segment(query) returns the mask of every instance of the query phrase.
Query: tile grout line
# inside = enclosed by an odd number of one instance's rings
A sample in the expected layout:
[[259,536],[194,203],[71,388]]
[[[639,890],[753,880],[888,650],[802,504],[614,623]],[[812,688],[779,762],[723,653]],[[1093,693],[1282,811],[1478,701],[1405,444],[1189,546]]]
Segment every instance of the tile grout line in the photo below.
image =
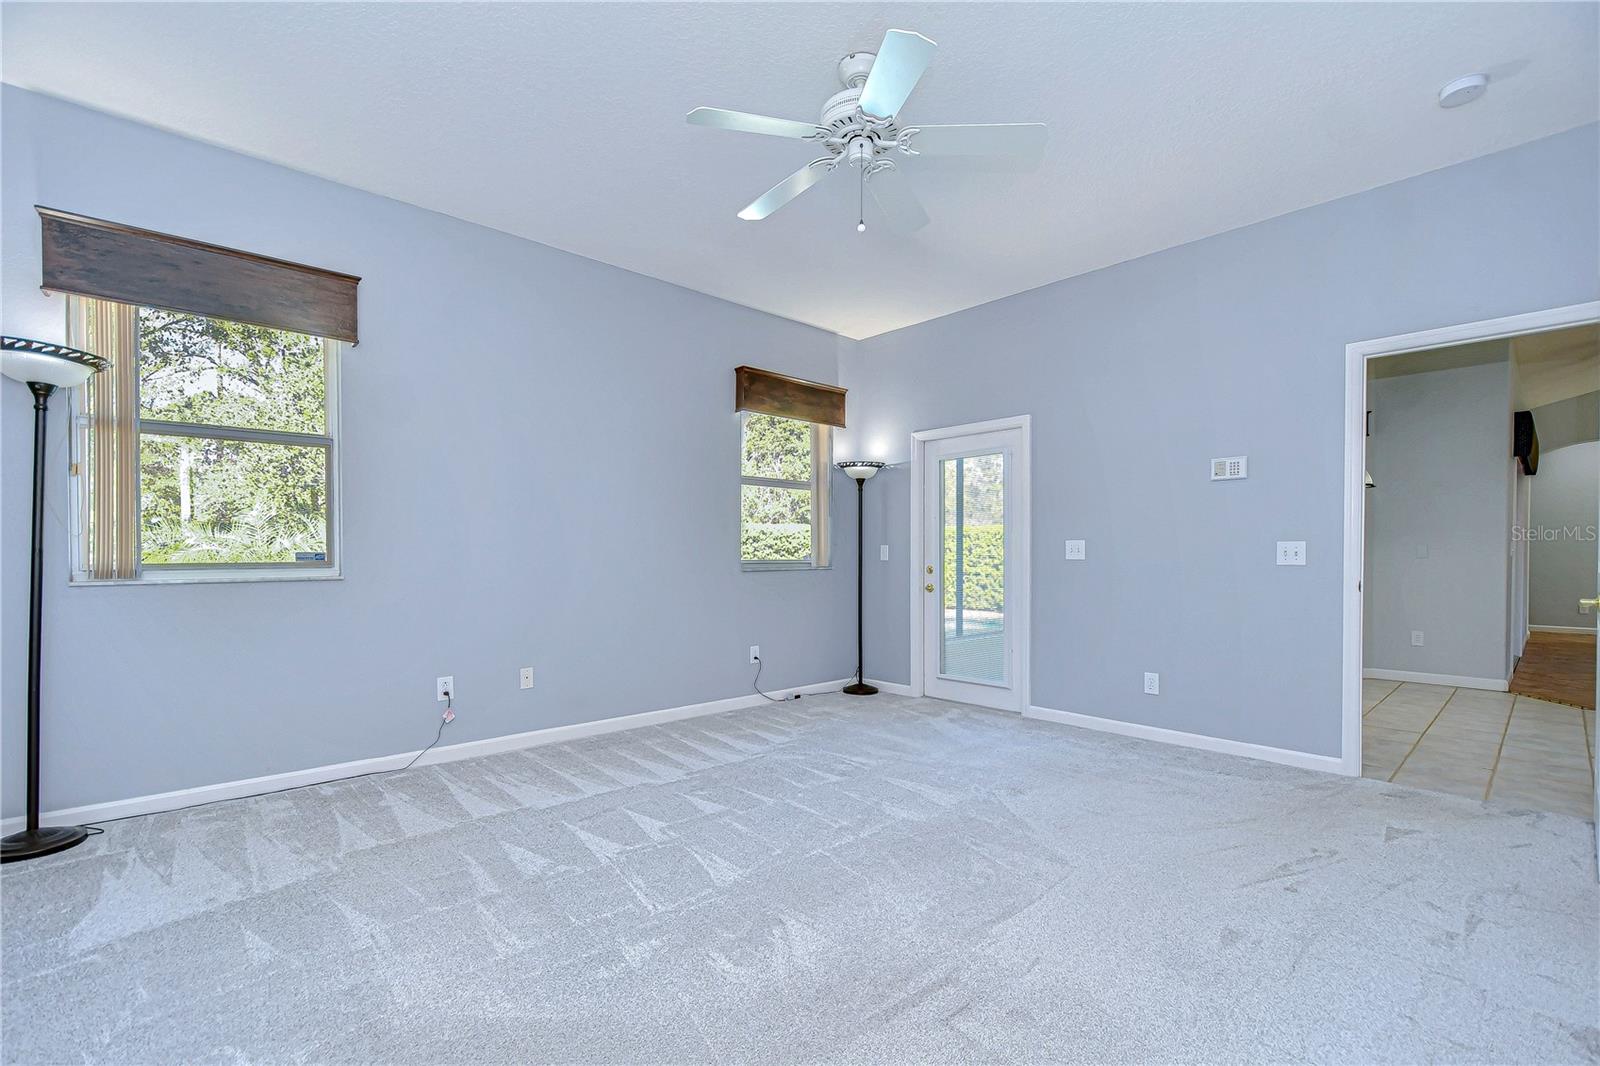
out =
[[1371,707],[1364,711],[1362,717],[1364,718],[1369,715],[1380,706],[1391,696],[1400,689],[1403,683],[1396,682],[1393,688]]
[[1509,731],[1509,725],[1514,715],[1517,700],[1521,698],[1519,694],[1513,694],[1513,702],[1508,711],[1506,722],[1502,732],[1502,736],[1498,745],[1494,762],[1490,769],[1489,777],[1484,790],[1484,802],[1488,801]]
[[1392,783],[1409,758],[1413,754],[1428,731],[1436,722],[1459,689],[1453,687],[1450,694],[1421,733],[1387,780]]

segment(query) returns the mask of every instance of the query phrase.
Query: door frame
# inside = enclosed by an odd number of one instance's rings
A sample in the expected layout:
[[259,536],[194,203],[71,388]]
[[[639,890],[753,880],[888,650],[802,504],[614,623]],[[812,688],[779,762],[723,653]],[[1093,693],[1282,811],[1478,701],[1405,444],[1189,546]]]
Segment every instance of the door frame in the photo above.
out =
[[1352,343],[1346,348],[1343,563],[1342,738],[1340,774],[1359,777],[1362,771],[1363,574],[1365,518],[1365,427],[1367,364],[1370,359],[1468,343],[1503,339],[1569,327],[1600,323],[1600,300]]
[[926,447],[929,442],[1007,430],[1020,431],[1020,441],[1014,463],[1014,515],[1007,518],[1007,532],[1014,537],[1015,557],[1021,562],[1022,580],[1013,584],[1007,576],[1007,598],[1015,607],[1007,612],[1007,625],[1014,624],[1014,685],[1019,701],[1018,713],[1025,713],[1031,705],[1031,415],[1024,414],[954,426],[913,432],[911,436],[910,534],[908,555],[910,626],[910,695],[920,697],[925,695],[924,660],[924,599],[922,570],[926,553],[924,543]]

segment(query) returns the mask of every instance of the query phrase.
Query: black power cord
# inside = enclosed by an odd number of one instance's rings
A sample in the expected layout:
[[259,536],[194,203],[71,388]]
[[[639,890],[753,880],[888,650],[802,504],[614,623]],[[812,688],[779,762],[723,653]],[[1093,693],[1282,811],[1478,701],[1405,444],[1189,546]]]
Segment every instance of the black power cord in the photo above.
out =
[[771,702],[787,702],[801,699],[801,694],[797,692],[785,697],[776,697],[763,692],[759,687],[759,680],[763,665],[761,658],[756,655],[755,660],[757,668],[752,684],[754,691]]

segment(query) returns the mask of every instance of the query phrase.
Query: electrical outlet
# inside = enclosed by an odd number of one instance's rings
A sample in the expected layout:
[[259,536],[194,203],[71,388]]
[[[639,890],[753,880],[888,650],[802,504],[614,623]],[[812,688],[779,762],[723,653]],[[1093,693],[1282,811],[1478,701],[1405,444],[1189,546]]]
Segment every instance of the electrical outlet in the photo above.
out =
[[880,545],[880,561],[888,561],[889,557],[889,545],[885,544]]
[[1282,566],[1306,566],[1306,542],[1280,541],[1277,545],[1277,555],[1276,564]]
[[1144,683],[1143,690],[1145,694],[1157,695],[1160,691],[1159,674],[1154,672],[1146,672],[1144,675]]
[[436,701],[445,702],[454,696],[455,689],[453,676],[441,676],[436,679]]
[[525,690],[533,687],[533,667],[522,667],[519,673],[519,680],[520,688]]
[[1414,647],[1424,647],[1424,631],[1411,631],[1411,645]]
[[760,660],[760,650],[759,645],[751,645],[749,651],[749,663],[754,664]]
[[1083,540],[1067,540],[1065,543],[1065,559],[1070,560],[1086,560],[1086,542]]

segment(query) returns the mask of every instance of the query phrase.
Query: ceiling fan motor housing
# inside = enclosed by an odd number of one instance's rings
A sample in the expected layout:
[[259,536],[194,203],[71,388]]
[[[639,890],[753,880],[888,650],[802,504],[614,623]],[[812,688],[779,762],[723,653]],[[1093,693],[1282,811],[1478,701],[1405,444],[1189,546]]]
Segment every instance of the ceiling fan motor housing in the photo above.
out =
[[839,60],[838,75],[844,88],[827,100],[823,106],[819,124],[828,129],[827,147],[836,158],[853,166],[862,166],[887,153],[894,147],[900,133],[894,119],[879,119],[863,114],[859,108],[860,95],[876,58],[875,53],[855,52]]

